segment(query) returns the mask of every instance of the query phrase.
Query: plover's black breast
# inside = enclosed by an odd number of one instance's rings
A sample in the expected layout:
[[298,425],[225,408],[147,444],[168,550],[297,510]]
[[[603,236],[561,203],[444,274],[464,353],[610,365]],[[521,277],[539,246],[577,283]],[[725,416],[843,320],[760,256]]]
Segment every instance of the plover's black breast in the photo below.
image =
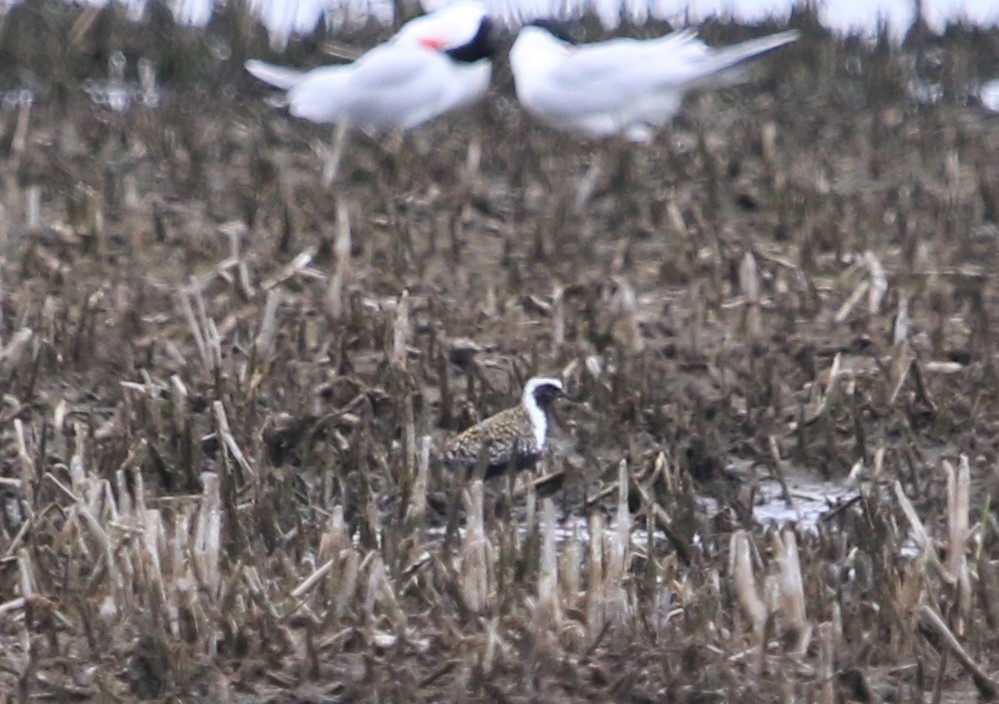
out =
[[471,474],[479,463],[485,459],[485,478],[491,478],[509,470],[518,471],[534,465],[540,457],[543,449],[538,447],[529,416],[523,408],[519,406],[501,412],[467,429],[450,441],[444,450],[442,461],[447,468]]

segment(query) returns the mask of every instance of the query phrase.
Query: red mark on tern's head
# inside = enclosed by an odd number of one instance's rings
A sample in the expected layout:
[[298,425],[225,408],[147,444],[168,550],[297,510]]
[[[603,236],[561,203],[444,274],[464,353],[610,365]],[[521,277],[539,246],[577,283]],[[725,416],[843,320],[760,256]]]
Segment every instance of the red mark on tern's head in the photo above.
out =
[[446,47],[447,43],[445,40],[439,37],[424,37],[419,40],[420,45],[436,51],[441,51]]

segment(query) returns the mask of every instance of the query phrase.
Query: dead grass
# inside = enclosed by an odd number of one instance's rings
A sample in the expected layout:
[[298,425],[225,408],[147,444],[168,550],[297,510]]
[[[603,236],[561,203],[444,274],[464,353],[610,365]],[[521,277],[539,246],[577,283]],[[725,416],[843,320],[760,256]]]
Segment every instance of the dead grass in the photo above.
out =
[[[592,145],[544,131],[517,112],[502,70],[488,107],[425,129],[398,146],[355,140],[335,189],[319,187],[321,130],[270,110],[238,65],[264,43],[234,9],[205,34],[176,30],[161,18],[136,30],[109,9],[80,27],[80,10],[27,2],[2,20],[3,90],[32,87],[34,100],[0,110],[0,510],[0,699],[265,701],[948,701],[995,696],[997,602],[995,493],[998,134],[961,91],[999,63],[995,34],[955,29],[940,41],[914,36],[903,53],[827,37],[807,15],[793,20],[806,33],[799,45],[766,60],[749,86],[700,97],[649,150],[632,153],[580,217],[570,203]],[[533,372],[560,373],[583,403],[559,408],[546,482],[464,486],[432,463],[432,443],[511,402]],[[855,483],[857,498],[831,509],[815,531],[762,528],[751,519],[757,477],[802,472]],[[130,82],[143,55],[159,66],[161,105],[115,112],[91,101],[79,81],[102,76],[115,49],[125,52]],[[906,89],[915,78],[941,82],[945,97],[935,105],[914,104]],[[734,41],[744,28],[707,27],[709,40]],[[43,37],[67,37],[55,53],[37,56]],[[304,42],[287,60],[315,59],[315,42]],[[738,457],[755,468],[735,480],[726,469]],[[481,150],[469,167],[465,147],[475,137]]]

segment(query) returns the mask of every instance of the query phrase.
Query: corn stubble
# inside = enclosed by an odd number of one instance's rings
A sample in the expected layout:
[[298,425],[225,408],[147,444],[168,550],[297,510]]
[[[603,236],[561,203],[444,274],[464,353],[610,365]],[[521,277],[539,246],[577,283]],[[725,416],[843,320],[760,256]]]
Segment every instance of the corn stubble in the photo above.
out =
[[[794,19],[807,34],[748,87],[693,99],[678,127],[627,158],[628,191],[611,177],[593,184],[593,199],[580,214],[561,185],[586,171],[586,144],[539,128],[503,101],[424,131],[399,152],[360,139],[342,164],[335,192],[322,188],[312,147],[329,135],[271,111],[239,76],[240,52],[264,47],[238,3],[227,4],[215,30],[235,51],[230,60],[156,12],[147,25],[129,25],[116,5],[100,11],[42,3],[29,13],[19,4],[3,18],[15,85],[27,65],[53,87],[0,113],[0,392],[0,701],[68,699],[267,701],[946,701],[996,698],[997,604],[995,343],[999,135],[956,98],[913,108],[904,91],[922,63],[820,33],[807,11]],[[444,439],[517,400],[524,380],[538,372],[559,375],[583,402],[555,409],[548,452],[536,473],[485,483],[445,474],[433,459]],[[172,66],[159,106],[115,112],[77,88],[118,50]],[[805,474],[853,487],[810,528],[762,526],[752,520],[761,476],[778,478],[790,512],[803,500],[795,481]],[[948,91],[987,66],[990,36],[955,33],[943,40]],[[705,32],[720,45],[743,37],[744,29],[718,23]],[[732,460],[747,460],[754,470],[733,479]],[[370,27],[355,36],[358,47],[376,41]]]

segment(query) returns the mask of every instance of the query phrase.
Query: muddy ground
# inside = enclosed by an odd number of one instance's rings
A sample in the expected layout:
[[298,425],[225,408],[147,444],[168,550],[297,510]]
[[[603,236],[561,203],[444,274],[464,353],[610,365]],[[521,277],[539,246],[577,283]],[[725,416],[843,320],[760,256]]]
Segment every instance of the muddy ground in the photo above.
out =
[[[141,26],[121,14],[28,1],[0,18],[0,443],[0,700],[441,701],[953,701],[995,696],[999,583],[996,579],[997,356],[999,232],[999,122],[976,105],[974,86],[999,72],[999,32],[953,27],[942,39],[914,30],[904,44],[830,37],[807,12],[791,18],[802,40],[757,63],[746,84],[692,97],[673,126],[645,148],[590,142],[553,133],[519,112],[502,59],[487,104],[399,139],[355,138],[333,188],[319,184],[329,130],[288,118],[240,68],[247,56],[271,57],[261,29],[236,6],[203,31],[174,27],[159,9]],[[431,464],[424,498],[420,450],[513,402],[532,373],[561,375],[579,403],[558,406],[550,453],[539,473],[487,485],[483,540],[470,542],[476,499],[453,511],[465,484]],[[772,478],[841,487],[819,519],[782,533],[754,512],[759,483]],[[298,41],[278,60],[303,66],[323,62],[330,38],[366,48],[389,32],[371,27]],[[571,209],[576,182],[602,153],[608,167],[584,213]],[[712,23],[701,34],[715,45],[784,28]],[[970,484],[970,532],[961,527],[962,454]],[[117,50],[124,59],[125,93],[106,81]],[[156,66],[156,90],[139,85],[139,59]],[[659,25],[619,30],[642,37],[666,31]]]

